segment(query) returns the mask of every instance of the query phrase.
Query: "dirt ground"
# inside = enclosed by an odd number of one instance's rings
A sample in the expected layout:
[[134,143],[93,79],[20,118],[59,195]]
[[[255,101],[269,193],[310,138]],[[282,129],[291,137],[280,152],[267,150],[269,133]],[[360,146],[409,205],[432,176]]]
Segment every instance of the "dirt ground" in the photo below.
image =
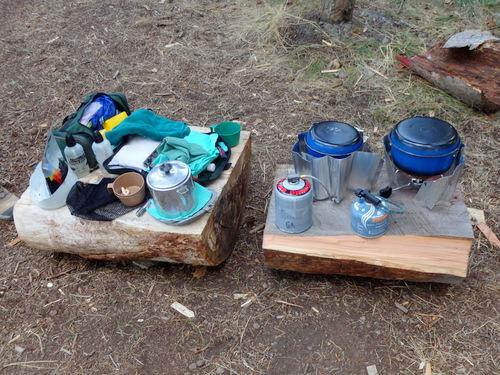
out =
[[[7,246],[17,236],[14,222],[0,222],[0,374],[367,374],[367,366],[375,365],[379,374],[500,374],[500,258],[496,250],[476,228],[467,279],[457,284],[416,283],[329,275],[306,275],[267,268],[262,255],[262,231],[252,231],[265,222],[276,164],[292,164],[290,151],[299,132],[306,131],[314,121],[334,119],[362,126],[375,144],[395,123],[372,105],[386,105],[384,87],[397,80],[409,81],[410,90],[426,85],[392,62],[389,82],[377,75],[360,79],[349,68],[353,62],[348,49],[307,49],[333,61],[339,59],[346,71],[328,82],[308,79],[302,67],[280,61],[252,38],[251,15],[266,7],[263,1],[150,0],[74,1],[0,0],[0,141],[1,185],[20,196],[27,187],[34,166],[41,159],[48,125],[58,125],[91,92],[123,92],[133,109],[149,108],[162,116],[200,127],[234,119],[252,134],[252,163],[249,193],[237,243],[228,260],[199,277],[194,266],[167,263],[105,262],[32,249],[21,243]],[[488,226],[499,235],[499,122],[456,101],[452,106],[442,105],[436,114],[455,124],[469,146],[462,186],[467,206],[485,210]],[[386,16],[370,2],[358,1],[355,24],[345,32],[386,43],[406,25]],[[284,45],[298,42],[321,45],[324,34],[294,26],[282,34]],[[421,52],[436,41],[432,30],[418,24]],[[169,306],[174,300],[193,310],[196,316],[189,320]],[[243,309],[235,294],[255,296],[255,302]],[[447,94],[430,90],[430,97],[417,99],[441,102]],[[408,107],[400,107],[399,116],[421,114]],[[482,142],[473,142],[480,132]]]

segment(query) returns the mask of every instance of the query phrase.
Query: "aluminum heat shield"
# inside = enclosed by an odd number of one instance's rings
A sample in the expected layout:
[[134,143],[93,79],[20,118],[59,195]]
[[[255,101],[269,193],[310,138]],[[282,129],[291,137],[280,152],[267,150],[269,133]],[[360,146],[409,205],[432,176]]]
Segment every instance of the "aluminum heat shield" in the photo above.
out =
[[[306,152],[305,137],[306,133],[302,133],[298,135],[298,141],[292,149],[292,153],[295,172],[302,175],[310,175],[320,180],[321,183],[311,178],[314,199],[319,200],[330,199],[339,204],[349,191],[353,191],[358,188],[366,189],[370,189],[378,177],[384,161],[381,155],[370,152],[364,143],[360,151],[356,151],[349,156],[343,159],[338,159],[330,156],[326,156],[318,158],[310,155]],[[323,186],[324,184],[328,190]]]

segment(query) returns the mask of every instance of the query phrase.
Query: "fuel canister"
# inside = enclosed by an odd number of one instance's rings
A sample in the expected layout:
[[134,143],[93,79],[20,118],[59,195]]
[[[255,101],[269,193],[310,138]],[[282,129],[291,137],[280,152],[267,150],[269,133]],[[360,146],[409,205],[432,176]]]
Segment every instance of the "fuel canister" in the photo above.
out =
[[275,221],[276,225],[281,231],[289,233],[300,233],[305,231],[311,227],[313,222],[312,215],[312,206],[313,200],[311,183],[298,175],[291,175],[280,180],[277,184],[275,190]]
[[363,237],[370,238],[375,238],[381,236],[387,232],[389,225],[389,207],[387,203],[384,199],[376,197],[367,190],[357,189],[355,193],[359,198],[352,203],[351,208],[351,227],[355,233]]

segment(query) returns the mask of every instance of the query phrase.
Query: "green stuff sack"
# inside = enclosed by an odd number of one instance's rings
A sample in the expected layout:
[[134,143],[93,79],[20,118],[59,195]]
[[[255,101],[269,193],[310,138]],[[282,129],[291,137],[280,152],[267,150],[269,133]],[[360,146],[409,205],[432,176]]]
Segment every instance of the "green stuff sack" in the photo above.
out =
[[69,115],[63,120],[61,127],[53,132],[54,137],[64,156],[64,149],[66,146],[66,136],[68,133],[72,133],[75,141],[83,147],[90,168],[93,169],[97,167],[98,163],[92,150],[93,136],[93,130],[86,126],[80,124],[79,122],[88,106],[98,98],[101,96],[107,96],[112,100],[116,107],[116,113],[125,111],[130,116],[131,111],[125,95],[118,93],[111,93],[107,94],[103,93],[94,93],[87,96],[76,112]]

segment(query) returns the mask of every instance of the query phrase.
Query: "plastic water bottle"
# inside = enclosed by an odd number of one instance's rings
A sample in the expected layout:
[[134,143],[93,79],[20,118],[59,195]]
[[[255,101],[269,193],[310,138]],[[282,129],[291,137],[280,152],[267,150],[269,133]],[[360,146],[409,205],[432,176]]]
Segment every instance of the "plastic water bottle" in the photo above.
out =
[[64,154],[67,162],[70,168],[74,171],[78,178],[83,177],[90,173],[89,167],[85,153],[83,147],[79,144],[77,144],[72,134],[68,133],[66,136],[66,146],[64,150]]
[[92,149],[95,155],[97,161],[100,167],[100,168],[104,170],[103,162],[107,159],[114,154],[109,140],[105,139],[99,131],[94,131],[94,141],[92,145]]

